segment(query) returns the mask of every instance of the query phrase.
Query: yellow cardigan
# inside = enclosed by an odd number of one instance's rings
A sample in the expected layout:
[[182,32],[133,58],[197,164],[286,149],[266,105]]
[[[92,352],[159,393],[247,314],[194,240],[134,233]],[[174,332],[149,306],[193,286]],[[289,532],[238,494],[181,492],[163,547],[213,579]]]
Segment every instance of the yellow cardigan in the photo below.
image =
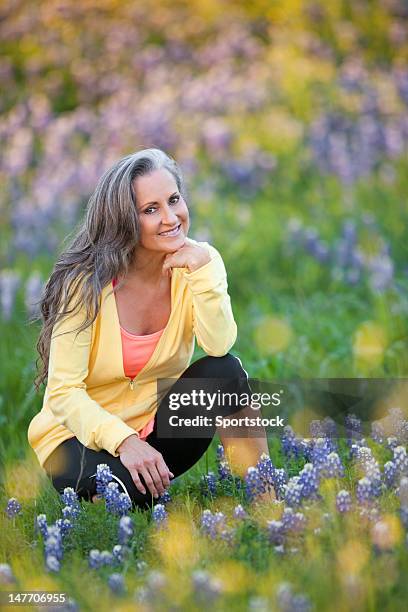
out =
[[167,390],[157,398],[157,378],[178,378],[188,367],[194,351],[194,335],[198,344],[209,356],[224,356],[236,341],[237,329],[232,310],[225,267],[219,252],[206,242],[199,242],[187,239],[208,249],[211,261],[189,274],[186,268],[173,268],[171,280],[171,315],[149,361],[132,381],[124,372],[120,327],[113,287],[111,282],[102,289],[100,300],[101,308],[93,324],[77,335],[76,328],[84,322],[85,306],[54,325],[53,332],[68,332],[51,338],[48,377],[42,408],[31,421],[28,430],[28,440],[42,466],[54,449],[65,440],[75,437],[85,446],[96,451],[105,449],[114,456],[118,456],[116,449],[125,438],[143,428],[156,412],[161,399]]

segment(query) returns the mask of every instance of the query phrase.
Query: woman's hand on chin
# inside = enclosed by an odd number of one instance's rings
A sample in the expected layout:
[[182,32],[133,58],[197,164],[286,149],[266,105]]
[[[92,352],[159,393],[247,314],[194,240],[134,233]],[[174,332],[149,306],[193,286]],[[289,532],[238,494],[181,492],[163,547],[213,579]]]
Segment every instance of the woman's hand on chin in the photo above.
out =
[[167,273],[171,274],[171,268],[176,267],[183,267],[187,268],[189,273],[194,271],[200,268],[206,264],[211,260],[210,254],[206,248],[199,245],[197,245],[186,240],[185,244],[173,253],[167,254],[164,259],[163,269],[163,275]]

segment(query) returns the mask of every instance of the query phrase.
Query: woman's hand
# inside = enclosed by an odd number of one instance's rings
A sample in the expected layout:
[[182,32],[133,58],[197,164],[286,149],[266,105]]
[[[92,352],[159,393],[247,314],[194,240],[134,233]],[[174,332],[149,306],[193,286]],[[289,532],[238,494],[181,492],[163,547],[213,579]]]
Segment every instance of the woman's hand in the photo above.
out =
[[129,471],[137,489],[143,494],[147,494],[139,477],[139,473],[143,476],[144,480],[152,495],[156,497],[164,493],[166,489],[170,484],[170,477],[173,478],[174,474],[170,471],[165,462],[161,453],[143,440],[139,439],[137,435],[131,435],[123,441],[117,449],[122,463]]
[[165,256],[162,270],[165,275],[168,270],[171,274],[171,268],[176,267],[187,267],[189,272],[192,272],[209,262],[211,258],[208,250],[204,247],[191,243],[190,244],[187,239],[183,246],[173,253],[170,253]]

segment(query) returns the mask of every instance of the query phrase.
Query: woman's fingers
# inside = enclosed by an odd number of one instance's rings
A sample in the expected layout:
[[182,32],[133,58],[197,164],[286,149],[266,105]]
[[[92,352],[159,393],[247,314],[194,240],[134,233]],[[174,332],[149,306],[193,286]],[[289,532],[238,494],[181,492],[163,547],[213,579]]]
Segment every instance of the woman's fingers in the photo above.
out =
[[142,494],[146,494],[146,491],[139,477],[137,470],[130,470],[131,475],[136,487]]
[[149,467],[150,472],[153,478],[155,486],[160,495],[161,495],[165,492],[166,488],[166,486],[163,481],[160,473],[157,467],[157,465],[153,465]]
[[159,494],[154,481],[150,474],[150,470],[153,469],[149,467],[149,471],[146,466],[144,468],[140,470],[140,471],[149,490],[154,497],[158,496]]

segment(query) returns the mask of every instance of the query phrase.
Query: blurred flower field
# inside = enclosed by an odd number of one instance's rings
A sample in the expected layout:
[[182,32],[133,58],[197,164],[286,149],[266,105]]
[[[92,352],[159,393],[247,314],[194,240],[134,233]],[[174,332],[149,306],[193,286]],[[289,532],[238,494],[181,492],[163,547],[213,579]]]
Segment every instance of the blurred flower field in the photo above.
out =
[[[406,608],[408,557],[408,419],[405,392],[384,413],[375,415],[368,432],[355,414],[345,420],[346,437],[339,437],[332,419],[311,419],[308,437],[299,434],[293,421],[279,438],[270,438],[271,462],[264,458],[241,479],[233,475],[217,438],[197,466],[176,481],[151,512],[132,512],[101,466],[100,491],[105,503],[85,504],[68,489],[60,499],[38,466],[25,436],[30,419],[41,408],[42,396],[34,392],[38,302],[56,256],[82,214],[99,177],[118,157],[144,147],[161,147],[179,162],[189,187],[192,238],[208,241],[221,251],[228,273],[229,290],[240,335],[233,349],[252,378],[404,378],[407,374],[408,255],[405,234],[408,223],[408,8],[403,0],[251,2],[199,0],[134,3],[128,0],[47,1],[9,0],[0,7],[0,74],[3,87],[0,102],[0,352],[0,590],[66,591],[70,598],[65,609],[153,610],[200,610],[211,605],[217,610],[393,610]],[[277,501],[264,497],[273,487]]]

